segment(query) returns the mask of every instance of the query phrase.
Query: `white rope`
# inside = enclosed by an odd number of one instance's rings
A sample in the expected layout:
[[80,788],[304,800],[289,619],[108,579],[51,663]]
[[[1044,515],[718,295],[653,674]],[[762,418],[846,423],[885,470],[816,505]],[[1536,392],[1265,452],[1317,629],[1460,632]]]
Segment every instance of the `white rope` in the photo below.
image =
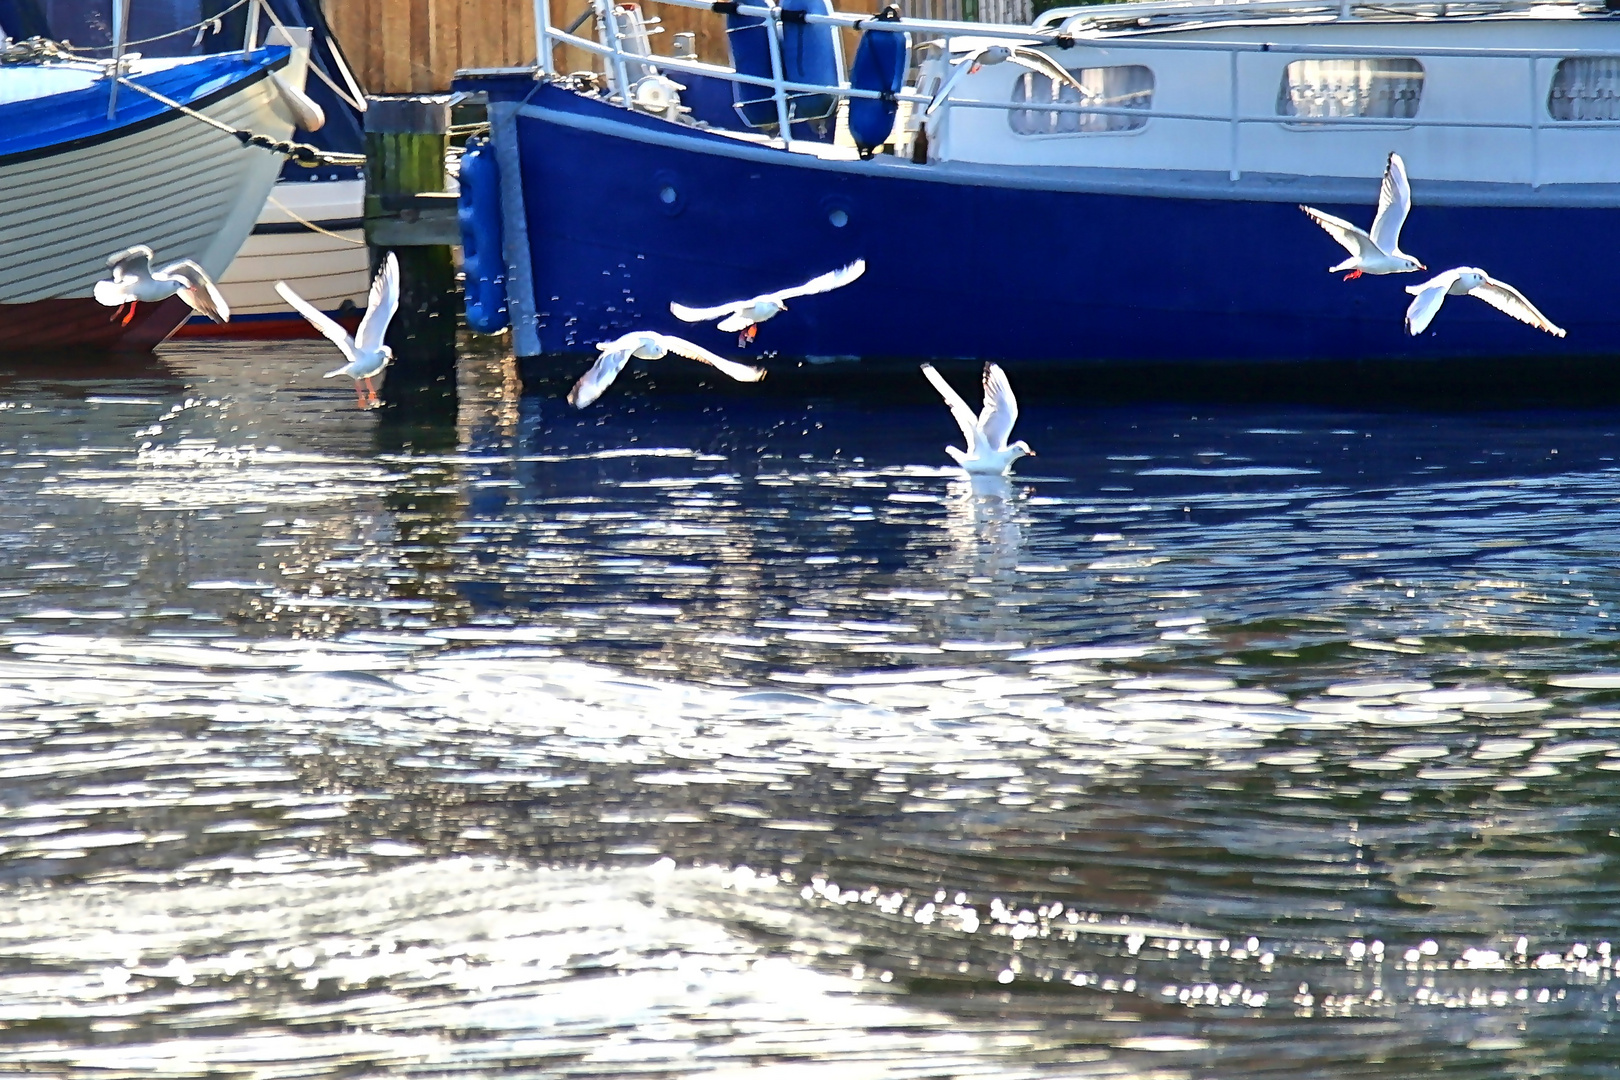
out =
[[[194,31],[212,27],[214,33],[220,32],[222,18],[243,6],[251,0],[238,0],[234,4],[206,20],[152,37],[123,43],[125,48],[147,44]],[[113,49],[112,45],[106,46],[67,46],[68,51],[75,53],[84,53]],[[195,44],[201,41],[200,34]]]
[[258,146],[294,159],[302,164],[363,165],[365,160],[364,154],[349,154],[320,150],[307,144],[280,141],[235,128],[186,106],[120,75],[117,82],[148,96],[185,115],[201,121],[235,138],[245,146]]
[[284,205],[273,194],[268,197],[269,203],[284,213],[295,222],[315,232],[345,243],[361,246],[365,246],[366,241],[353,239],[328,230],[302,217]]

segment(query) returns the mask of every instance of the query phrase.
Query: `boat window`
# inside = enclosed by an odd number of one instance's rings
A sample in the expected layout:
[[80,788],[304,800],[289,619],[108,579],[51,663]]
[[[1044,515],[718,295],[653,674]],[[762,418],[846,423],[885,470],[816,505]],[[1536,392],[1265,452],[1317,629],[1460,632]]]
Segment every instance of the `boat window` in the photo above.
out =
[[1548,99],[1548,109],[1552,119],[1560,121],[1598,120],[1607,121],[1620,119],[1620,60],[1609,58],[1571,58],[1560,61],[1554,72]]
[[1423,86],[1424,70],[1419,60],[1404,58],[1301,59],[1287,64],[1278,93],[1277,115],[1314,119],[1341,117],[1361,118],[1410,119],[1416,116]]
[[[1149,67],[1138,65],[1118,66],[1068,69],[1078,87],[1035,72],[1024,72],[1014,84],[1012,99],[1014,103],[1067,104],[1146,111],[1151,108],[1155,77]],[[1148,117],[1116,113],[1087,113],[1015,108],[1008,111],[1012,130],[1023,135],[1115,132],[1139,129],[1146,124]]]

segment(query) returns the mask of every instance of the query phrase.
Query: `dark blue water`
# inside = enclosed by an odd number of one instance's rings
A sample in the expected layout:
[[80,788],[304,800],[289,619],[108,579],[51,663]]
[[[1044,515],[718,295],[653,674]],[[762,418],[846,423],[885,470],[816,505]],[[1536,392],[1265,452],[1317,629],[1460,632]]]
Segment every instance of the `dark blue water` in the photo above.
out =
[[176,348],[140,369],[33,368],[0,377],[0,976],[0,1064],[57,1076],[653,1075],[1024,1076],[1615,1077],[1613,941],[1620,932],[1616,776],[1620,771],[1619,407],[1578,404],[1536,410],[1090,403],[1081,395],[1029,395],[1018,433],[1039,451],[1008,481],[966,481],[943,455],[955,427],[924,381],[869,392],[678,385],[636,374],[583,414],[552,396],[522,396],[509,359],[468,355],[455,412],[437,419],[355,411],[348,388],[320,381],[321,347]]

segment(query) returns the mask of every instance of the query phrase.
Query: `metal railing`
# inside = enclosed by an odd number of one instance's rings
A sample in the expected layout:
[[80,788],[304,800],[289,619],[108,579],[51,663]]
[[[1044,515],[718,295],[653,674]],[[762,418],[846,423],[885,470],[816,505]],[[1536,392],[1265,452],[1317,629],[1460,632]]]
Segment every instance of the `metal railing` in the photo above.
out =
[[[1464,48],[1444,46],[1333,45],[1275,42],[1168,40],[1128,35],[1070,34],[1043,24],[1055,15],[1067,21],[1076,9],[1049,13],[1033,27],[913,18],[882,21],[871,15],[794,13],[795,21],[861,32],[892,32],[947,38],[958,36],[1013,41],[1066,51],[1074,48],[1226,54],[1229,108],[1223,113],[1200,113],[1058,102],[990,101],[951,97],[941,108],[1035,111],[1226,124],[1230,130],[1228,175],[1233,182],[1241,178],[1241,130],[1252,125],[1293,127],[1402,130],[1416,128],[1521,131],[1528,132],[1531,187],[1540,187],[1540,155],[1547,88],[1540,84],[1540,61],[1573,58],[1620,59],[1620,51],[1504,48]],[[1242,57],[1249,54],[1353,58],[1413,57],[1523,61],[1528,67],[1529,109],[1524,119],[1438,119],[1426,117],[1302,116],[1282,114],[1246,114],[1241,111]],[[660,0],[663,4],[760,18],[770,26],[771,77],[756,76],[683,58],[629,54],[620,47],[615,18],[602,18],[607,45],[549,25],[549,0],[534,0],[540,73],[555,75],[552,49],[563,44],[596,55],[615,66],[619,99],[629,101],[624,65],[627,60],[654,63],[660,70],[682,71],[768,89],[776,105],[779,137],[789,147],[789,94],[825,94],[843,98],[887,99],[923,108],[932,98],[906,90],[893,95],[850,87],[797,82],[785,79],[781,50],[782,12],[776,5],[713,3],[708,0]],[[1292,0],[1252,0],[1230,7],[1248,10],[1297,10],[1311,5]],[[1619,120],[1552,120],[1558,130],[1620,128]],[[1529,2],[1487,0],[1490,8],[1529,6]],[[1159,3],[1110,6],[1161,10]],[[612,0],[594,0],[600,12]]]

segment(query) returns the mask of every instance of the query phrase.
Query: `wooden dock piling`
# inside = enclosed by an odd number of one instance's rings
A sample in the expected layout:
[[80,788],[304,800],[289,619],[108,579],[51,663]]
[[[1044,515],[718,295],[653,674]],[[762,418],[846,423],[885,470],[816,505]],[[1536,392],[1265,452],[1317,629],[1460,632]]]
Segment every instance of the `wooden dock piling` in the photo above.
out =
[[370,97],[365,118],[365,230],[374,270],[391,249],[400,263],[401,302],[386,339],[394,354],[394,362],[385,374],[384,402],[391,407],[417,401],[454,400],[455,352],[458,299],[451,246],[459,243],[455,195],[446,193],[444,160],[447,143],[449,102],[444,96]]

